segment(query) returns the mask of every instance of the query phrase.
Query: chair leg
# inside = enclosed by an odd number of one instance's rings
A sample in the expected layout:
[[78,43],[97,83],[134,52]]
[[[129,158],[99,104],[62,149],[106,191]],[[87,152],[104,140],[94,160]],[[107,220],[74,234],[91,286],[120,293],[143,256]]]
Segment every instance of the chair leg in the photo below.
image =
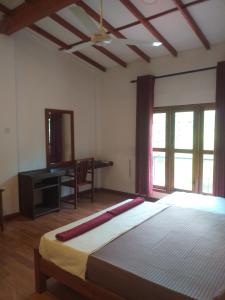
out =
[[79,188],[77,185],[75,189],[75,194],[74,205],[74,209],[78,208],[77,207],[77,202],[78,198]]
[[94,183],[92,183],[91,194],[91,202],[94,202]]

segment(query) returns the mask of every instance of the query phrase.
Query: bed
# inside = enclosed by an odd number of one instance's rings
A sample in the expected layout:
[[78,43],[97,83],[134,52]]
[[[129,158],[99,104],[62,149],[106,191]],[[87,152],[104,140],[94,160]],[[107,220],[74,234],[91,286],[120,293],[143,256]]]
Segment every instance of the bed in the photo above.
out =
[[[204,196],[198,196],[191,194],[177,193],[173,196],[168,196],[156,203],[145,202],[87,233],[68,242],[64,243],[55,240],[55,234],[87,220],[93,216],[58,229],[43,236],[41,241],[39,250],[35,249],[36,291],[41,292],[46,289],[46,281],[48,277],[52,277],[74,289],[90,299],[127,299],[131,300],[138,299],[179,299],[183,300],[190,299],[225,299],[225,217],[222,211],[223,203],[225,199],[212,197],[211,201],[206,201],[208,208],[202,209]],[[182,199],[190,199],[189,205],[179,205],[179,195],[181,204]],[[222,207],[218,214],[213,203],[216,199],[217,207]],[[199,201],[198,207],[193,208],[191,204],[193,197],[195,205]]]

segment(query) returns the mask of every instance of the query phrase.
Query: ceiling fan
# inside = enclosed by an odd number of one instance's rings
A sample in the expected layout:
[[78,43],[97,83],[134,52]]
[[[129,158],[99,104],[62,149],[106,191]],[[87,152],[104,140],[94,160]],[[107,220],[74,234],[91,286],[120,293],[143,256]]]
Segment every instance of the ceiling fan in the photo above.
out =
[[79,6],[74,6],[70,7],[70,9],[71,13],[75,16],[86,29],[89,33],[90,37],[91,35],[90,41],[77,43],[73,45],[70,46],[70,48],[63,50],[68,53],[72,53],[89,47],[93,45],[104,46],[111,45],[109,44],[122,45],[126,45],[149,46],[160,46],[161,44],[162,43],[149,41],[150,42],[144,42],[123,38],[112,38],[105,30],[103,26],[103,0],[100,0],[100,19],[99,28],[96,24],[89,16],[85,11],[84,9]]

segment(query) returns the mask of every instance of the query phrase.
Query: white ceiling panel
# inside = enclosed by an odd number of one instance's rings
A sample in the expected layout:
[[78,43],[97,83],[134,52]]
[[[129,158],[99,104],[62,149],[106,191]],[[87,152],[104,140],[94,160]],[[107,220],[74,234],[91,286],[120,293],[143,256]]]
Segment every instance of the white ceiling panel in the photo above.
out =
[[189,26],[183,17],[179,12],[174,12],[174,13],[166,15],[163,18],[159,18],[152,21],[152,23],[156,28],[166,39],[177,51],[180,51],[190,49],[197,48],[202,46],[201,43]]
[[[90,34],[88,30],[85,27],[74,15],[70,10],[71,5],[70,7],[64,8],[66,9],[61,10],[56,14],[58,14],[63,18],[70,23],[75,27],[81,31],[83,33],[89,36],[90,36]],[[97,25],[99,24],[93,20]]]
[[72,44],[77,42],[81,40],[72,33],[54,21],[48,17],[46,18],[45,18],[36,23],[36,24],[62,41],[67,44]]
[[4,5],[10,9],[14,9],[15,8],[25,2],[23,1],[25,0],[0,0],[0,4]]
[[[119,27],[128,23],[130,23],[136,21],[136,19],[126,8],[119,0],[103,0],[103,13],[104,17],[111,25],[115,27]],[[99,0],[85,0],[85,3],[89,5],[92,8],[99,14]]]
[[129,63],[136,60],[140,58],[137,54],[128,47],[125,45],[116,45],[110,44],[112,45],[107,46],[107,49],[120,58],[126,62]]
[[188,9],[192,16],[208,39],[210,43],[215,44],[215,43],[219,43],[225,41],[225,0],[211,0],[206,2],[205,2],[200,5],[196,5],[192,7],[189,7]]
[[105,67],[110,67],[118,64],[112,60],[92,47],[90,47],[80,51],[87,56],[100,64]]
[[125,38],[133,39],[142,42],[148,42],[152,43],[157,40],[156,39],[146,28],[141,25],[136,25],[138,26],[131,27],[120,32],[122,33],[127,37]]
[[171,0],[131,0],[132,2],[145,17],[148,17],[157,14],[161,12],[175,7]]

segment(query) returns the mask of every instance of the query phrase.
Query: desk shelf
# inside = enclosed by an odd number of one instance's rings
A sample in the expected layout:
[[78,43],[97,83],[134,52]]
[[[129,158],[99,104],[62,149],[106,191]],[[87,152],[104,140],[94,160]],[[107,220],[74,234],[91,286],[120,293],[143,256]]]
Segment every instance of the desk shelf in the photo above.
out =
[[59,211],[60,207],[60,174],[55,173],[43,172],[23,172],[19,174],[19,186],[20,206],[20,210],[21,214],[27,217],[31,218],[35,218],[42,215],[55,211]]

